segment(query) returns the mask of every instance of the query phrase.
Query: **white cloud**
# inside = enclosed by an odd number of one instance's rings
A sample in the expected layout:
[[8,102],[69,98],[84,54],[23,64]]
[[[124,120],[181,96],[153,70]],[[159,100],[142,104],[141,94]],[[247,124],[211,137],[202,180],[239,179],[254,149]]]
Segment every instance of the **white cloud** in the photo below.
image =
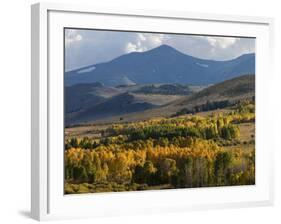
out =
[[163,44],[163,42],[165,39],[165,35],[163,34],[146,34],[146,42],[145,40],[146,44],[147,44],[152,47],[156,47],[162,44]]
[[166,39],[168,39],[167,35],[163,34],[159,34],[143,33],[137,33],[132,40],[125,45],[124,53],[136,52],[141,52],[149,50],[158,46],[162,45]]
[[210,44],[211,46],[216,47],[222,48],[224,49],[229,47],[234,44],[238,41],[240,40],[240,38],[228,37],[216,37],[210,36],[208,37],[203,37],[201,38],[206,38],[206,39]]
[[247,53],[251,53],[255,52],[255,43],[254,39],[250,38],[229,37],[209,36],[185,35],[169,35],[170,39],[166,41],[166,45],[167,44],[173,47],[186,54],[196,57],[204,59],[219,60],[229,60],[237,57],[243,54]]
[[141,33],[139,33],[138,36],[141,41],[145,41],[146,39],[145,35]]
[[66,70],[70,70],[109,61],[124,54],[132,52],[143,52],[152,49],[161,45],[166,44],[186,54],[203,59],[220,60],[227,60],[232,59],[246,53],[250,53],[255,52],[255,43],[254,39],[248,38],[221,37],[215,36],[178,35],[172,34],[143,33],[89,30],[68,29],[65,34],[66,52],[66,58],[65,63]]
[[82,40],[83,38],[81,34],[79,34],[77,30],[69,29],[65,31],[65,42],[66,46],[70,45],[72,43],[78,42]]
[[125,51],[126,53],[137,52],[141,52],[146,51],[144,50],[146,49],[141,47],[141,43],[139,42],[136,44],[134,44],[130,42],[128,43],[127,43],[125,47]]

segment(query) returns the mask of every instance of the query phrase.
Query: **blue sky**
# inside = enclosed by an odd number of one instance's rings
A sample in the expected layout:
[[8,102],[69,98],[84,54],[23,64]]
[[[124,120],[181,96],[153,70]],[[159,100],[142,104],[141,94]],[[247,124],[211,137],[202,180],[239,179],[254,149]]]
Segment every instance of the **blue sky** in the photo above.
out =
[[105,31],[74,29],[65,29],[65,67],[67,71],[98,63],[109,61],[121,55],[135,51],[141,52],[146,51],[159,46],[163,44],[167,44],[184,53],[199,58],[217,60],[227,60],[235,58],[243,54],[255,52],[255,39],[249,38],[220,37],[212,36],[183,35],[129,32]]

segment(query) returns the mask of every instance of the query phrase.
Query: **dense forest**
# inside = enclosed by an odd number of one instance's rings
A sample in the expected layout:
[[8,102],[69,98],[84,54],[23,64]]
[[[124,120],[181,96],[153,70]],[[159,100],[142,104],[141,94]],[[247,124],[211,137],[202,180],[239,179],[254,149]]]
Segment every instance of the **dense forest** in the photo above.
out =
[[[217,102],[201,106],[196,112],[201,111],[214,110],[202,115],[193,114],[194,111],[182,111],[168,118],[157,118],[144,121],[117,123],[109,125],[103,129],[98,129],[98,135],[93,136],[75,137],[71,136],[66,138],[65,143],[65,194],[77,193],[122,191],[204,187],[239,185],[248,185],[255,184],[255,159],[254,138],[253,134],[249,139],[241,138],[242,133],[240,129],[242,124],[254,124],[255,118],[255,107],[253,99],[233,104],[226,102]],[[215,109],[227,107],[229,108],[215,113]]]

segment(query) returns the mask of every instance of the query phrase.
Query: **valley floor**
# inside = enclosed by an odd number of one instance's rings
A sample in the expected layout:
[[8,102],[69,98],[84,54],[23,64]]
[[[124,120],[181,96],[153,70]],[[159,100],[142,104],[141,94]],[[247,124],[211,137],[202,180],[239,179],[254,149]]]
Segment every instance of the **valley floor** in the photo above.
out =
[[255,184],[255,123],[254,102],[246,101],[228,108],[171,117],[156,117],[144,120],[140,118],[131,122],[120,120],[116,123],[106,122],[65,128],[65,194],[82,193],[108,192],[169,189],[174,188],[187,188],[242,185]]

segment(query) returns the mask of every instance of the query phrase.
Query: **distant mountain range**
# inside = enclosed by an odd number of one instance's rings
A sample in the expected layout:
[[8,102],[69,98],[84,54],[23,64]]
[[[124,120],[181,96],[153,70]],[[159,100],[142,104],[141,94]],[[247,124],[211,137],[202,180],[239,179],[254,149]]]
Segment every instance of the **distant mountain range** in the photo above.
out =
[[244,75],[217,84],[203,87],[201,86],[190,86],[175,84],[140,85],[112,87],[105,86],[99,83],[85,84],[80,84],[69,87],[65,90],[66,125],[70,125],[95,122],[117,122],[121,121],[128,122],[139,120],[143,120],[161,116],[168,117],[184,109],[190,109],[196,106],[204,104],[207,102],[216,102],[226,100],[230,102],[239,100],[252,99],[255,95],[255,75]]
[[213,84],[245,74],[255,74],[255,54],[245,54],[232,60],[224,61],[204,60],[187,55],[167,45],[163,45],[145,52],[135,52],[123,55],[109,62],[96,64],[71,71],[65,73],[65,85],[68,86],[75,85],[81,83],[91,83],[98,82],[105,86],[110,86],[142,84],[169,83],[175,83],[197,85],[204,85]]

